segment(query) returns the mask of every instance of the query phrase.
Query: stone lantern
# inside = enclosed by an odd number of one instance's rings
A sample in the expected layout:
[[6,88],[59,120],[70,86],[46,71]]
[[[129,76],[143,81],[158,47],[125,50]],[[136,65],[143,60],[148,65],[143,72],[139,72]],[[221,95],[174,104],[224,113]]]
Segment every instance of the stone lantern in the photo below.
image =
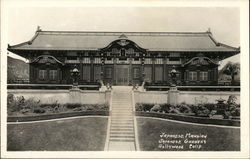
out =
[[168,92],[168,104],[175,105],[179,104],[178,103],[179,91],[177,90],[176,83],[177,72],[174,66],[173,68],[170,72],[170,74],[169,72],[172,81],[171,82],[170,88]]
[[169,75],[170,73],[171,81],[171,87],[176,87],[176,85],[177,81],[176,83],[177,72],[174,66],[173,68],[170,72]]
[[78,85],[78,79],[80,75],[80,73],[76,66],[77,65],[75,65],[73,70],[71,70],[71,74],[73,81],[73,86],[77,87]]

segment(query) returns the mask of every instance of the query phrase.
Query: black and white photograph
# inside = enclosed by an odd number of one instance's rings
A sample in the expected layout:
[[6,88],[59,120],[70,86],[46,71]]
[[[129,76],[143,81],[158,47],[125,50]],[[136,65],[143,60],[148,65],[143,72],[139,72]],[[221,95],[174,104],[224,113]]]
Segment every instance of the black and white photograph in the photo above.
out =
[[210,157],[245,158],[249,157],[249,22],[247,18],[249,13],[248,1],[225,1],[221,3],[214,1],[181,3],[170,1],[161,2],[119,3],[84,3],[87,1],[59,1],[3,0],[1,6],[1,157],[5,158],[12,157],[22,158],[43,157],[81,157],[85,158],[116,157],[134,158],[139,157],[152,158],[199,157]]

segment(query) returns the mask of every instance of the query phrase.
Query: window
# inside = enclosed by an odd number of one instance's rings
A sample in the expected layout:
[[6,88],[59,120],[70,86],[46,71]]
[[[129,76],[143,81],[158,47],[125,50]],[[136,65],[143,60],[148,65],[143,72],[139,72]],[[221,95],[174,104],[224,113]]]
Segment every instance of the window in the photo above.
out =
[[124,57],[125,55],[125,49],[121,49],[121,56]]
[[83,80],[89,82],[90,80],[90,66],[88,65],[84,65],[83,68]]
[[135,51],[131,48],[129,48],[128,51],[129,54],[133,54],[134,52]]
[[57,70],[50,70],[49,73],[50,80],[56,80],[57,78]]
[[133,68],[133,78],[136,79],[140,78],[140,69],[138,68]]
[[197,79],[197,72],[195,72],[191,71],[190,73],[189,71],[189,80],[192,81],[196,81]]
[[46,78],[46,70],[39,70],[39,79],[41,80],[45,80]]
[[200,73],[200,80],[203,81],[207,81],[208,79],[208,72],[203,71],[201,72]]
[[94,69],[94,80],[97,81],[101,79],[101,66],[95,66]]
[[163,67],[161,66],[156,66],[155,69],[155,79],[156,83],[157,81],[161,82],[163,79]]
[[150,82],[152,81],[152,67],[150,66],[145,66],[144,70],[145,72],[145,81]]
[[108,67],[106,68],[105,69],[105,78],[112,78],[112,68]]

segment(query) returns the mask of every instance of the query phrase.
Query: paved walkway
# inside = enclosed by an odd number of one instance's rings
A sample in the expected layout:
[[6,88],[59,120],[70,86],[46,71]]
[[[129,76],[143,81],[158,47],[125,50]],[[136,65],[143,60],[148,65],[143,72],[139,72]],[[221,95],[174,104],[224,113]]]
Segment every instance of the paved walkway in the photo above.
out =
[[132,87],[120,86],[115,86],[114,88],[113,86],[112,107],[111,120],[110,124],[109,131],[108,151],[134,151],[136,150],[135,145],[135,140],[134,121],[132,105]]

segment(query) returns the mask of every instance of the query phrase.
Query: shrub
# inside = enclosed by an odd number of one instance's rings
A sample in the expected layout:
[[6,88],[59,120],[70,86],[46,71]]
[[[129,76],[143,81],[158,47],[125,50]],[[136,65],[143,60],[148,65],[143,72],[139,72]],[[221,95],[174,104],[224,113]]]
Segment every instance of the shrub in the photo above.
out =
[[178,114],[182,113],[176,108],[171,108],[173,109],[170,109],[169,113]]
[[76,103],[77,104],[68,103],[64,105],[69,109],[74,109],[82,106],[80,105],[82,104]]
[[179,111],[182,113],[192,113],[192,109],[187,105],[185,105],[181,104],[180,106],[179,104]]
[[36,108],[38,109],[34,109],[34,113],[40,114],[45,113],[45,110],[42,108]]
[[171,105],[169,104],[162,104],[160,105],[161,109],[161,112],[166,112],[167,114],[170,110]]
[[135,108],[136,111],[143,111],[143,104],[140,103],[136,103]]
[[216,109],[216,105],[211,103],[207,103],[203,105],[204,107],[210,111],[215,110]]
[[155,104],[143,104],[143,111],[150,111],[151,109],[154,105]]
[[157,104],[153,106],[150,110],[151,111],[157,112],[161,111],[161,108],[159,104]]

